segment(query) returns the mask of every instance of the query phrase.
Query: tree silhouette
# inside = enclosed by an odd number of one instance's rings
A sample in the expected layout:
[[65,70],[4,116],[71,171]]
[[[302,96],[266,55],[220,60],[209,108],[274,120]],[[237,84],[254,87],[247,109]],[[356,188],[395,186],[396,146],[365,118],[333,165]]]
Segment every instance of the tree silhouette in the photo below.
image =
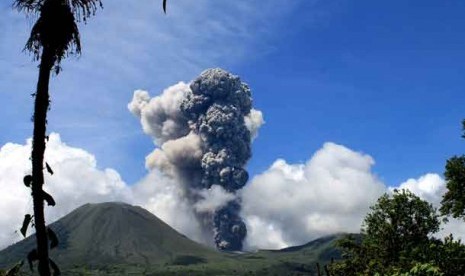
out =
[[[38,271],[41,276],[51,275],[51,267],[56,268],[55,264],[49,260],[49,255],[48,251],[49,245],[48,235],[44,215],[44,201],[47,201],[48,205],[55,205],[53,198],[43,190],[44,178],[44,156],[47,138],[46,134],[47,114],[50,105],[49,94],[49,83],[52,70],[57,74],[61,71],[61,60],[69,55],[79,55],[81,51],[80,37],[77,22],[84,21],[95,13],[97,9],[102,7],[101,0],[15,0],[13,6],[19,10],[31,14],[39,15],[33,27],[29,38],[24,48],[33,54],[35,59],[40,61],[38,81],[35,96],[33,119],[34,128],[31,159],[32,163],[32,177],[26,176],[24,180],[25,184],[31,187],[32,191],[35,227],[36,231],[37,249],[29,254],[28,259],[38,259]],[[166,0],[163,0],[163,9],[166,13]],[[49,165],[45,163],[48,172],[53,173]],[[53,274],[57,274],[55,268]]]
[[[35,13],[39,15],[38,19],[32,28],[30,36],[25,46],[25,50],[32,52],[36,60],[40,60],[38,81],[35,96],[34,113],[33,118],[34,124],[31,160],[32,160],[32,193],[37,245],[36,253],[33,259],[37,258],[39,275],[51,275],[49,259],[47,231],[44,216],[44,200],[51,197],[43,191],[44,177],[44,155],[46,144],[46,135],[47,113],[50,104],[49,95],[49,83],[52,69],[57,75],[60,71],[60,64],[63,58],[70,54],[80,54],[81,48],[79,33],[76,21],[80,19],[84,20],[95,13],[97,7],[101,6],[100,0],[16,0],[13,5],[20,10],[30,13]],[[55,203],[48,201],[49,206]]]

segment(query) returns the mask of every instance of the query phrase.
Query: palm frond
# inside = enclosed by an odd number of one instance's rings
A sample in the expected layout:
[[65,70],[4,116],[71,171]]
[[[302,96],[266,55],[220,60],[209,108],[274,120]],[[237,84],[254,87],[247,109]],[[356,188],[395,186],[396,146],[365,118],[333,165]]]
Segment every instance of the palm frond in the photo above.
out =
[[21,11],[24,11],[28,13],[35,13],[39,12],[41,4],[42,1],[38,0],[15,0],[13,3],[13,7]]
[[[98,8],[103,8],[101,0],[14,0],[13,5],[18,10],[39,15],[38,19],[31,30],[31,34],[25,46],[25,50],[32,52],[35,58],[39,59],[43,49],[48,48],[52,53],[56,71],[58,72],[60,68],[60,63],[63,58],[71,54],[81,54],[81,48],[79,30],[76,24],[77,21],[84,21],[95,14]],[[163,9],[165,13],[167,0],[163,0]]]
[[94,15],[98,8],[103,8],[103,4],[102,4],[101,0],[65,0],[71,8],[78,21],[82,20],[86,21],[86,19]]
[[87,18],[94,15],[98,8],[103,8],[101,0],[14,0],[13,7],[21,11],[28,13],[40,13],[41,7],[43,6],[48,2],[61,2],[69,6],[76,19],[79,21],[81,20],[86,21]]
[[79,54],[81,51],[80,37],[74,14],[71,7],[68,4],[66,0],[45,0],[41,6],[39,18],[32,28],[30,37],[26,43],[25,50],[32,52],[36,59],[39,59],[43,49],[47,49],[52,56],[56,71],[58,72],[60,63],[63,58],[70,54]]

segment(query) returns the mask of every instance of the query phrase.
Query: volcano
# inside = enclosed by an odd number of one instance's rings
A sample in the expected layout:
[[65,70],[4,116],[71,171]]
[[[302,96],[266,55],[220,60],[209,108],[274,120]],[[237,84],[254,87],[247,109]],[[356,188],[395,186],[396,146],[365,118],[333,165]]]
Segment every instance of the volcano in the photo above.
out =
[[[221,255],[219,252],[191,240],[179,233],[145,209],[123,203],[101,203],[99,204],[87,204],[78,208],[61,219],[50,225],[57,235],[59,242],[59,246],[51,251],[51,258],[56,262],[66,267],[73,266],[99,267],[115,264],[138,264],[145,265],[176,262],[178,260],[189,259],[200,262],[204,259],[211,259]],[[35,236],[31,236],[26,239],[7,248],[0,252],[0,267],[7,267],[25,258],[30,251],[35,248]]]
[[[109,202],[105,203],[83,205],[59,220],[50,225],[58,237],[59,245],[50,251],[51,258],[59,265],[63,275],[251,275],[275,275],[316,275],[316,263],[324,264],[335,258],[340,258],[340,253],[334,248],[334,243],[341,235],[328,236],[304,245],[280,250],[262,250],[255,252],[223,252],[197,243],[182,235],[148,211],[140,207],[126,204]],[[0,269],[10,268],[22,260],[25,260],[28,253],[35,248],[35,235],[31,236],[0,251]],[[31,274],[28,266],[24,265],[21,272],[26,275]]]

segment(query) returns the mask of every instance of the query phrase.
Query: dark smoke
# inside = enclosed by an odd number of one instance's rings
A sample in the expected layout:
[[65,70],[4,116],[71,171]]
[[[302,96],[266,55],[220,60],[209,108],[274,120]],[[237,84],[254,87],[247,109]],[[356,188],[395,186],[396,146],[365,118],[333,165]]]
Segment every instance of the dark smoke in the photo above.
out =
[[181,183],[197,217],[206,232],[213,234],[216,246],[223,250],[241,250],[247,231],[245,224],[239,214],[241,209],[240,200],[235,193],[248,182],[248,173],[244,168],[251,155],[251,143],[263,121],[261,112],[253,109],[250,88],[237,77],[221,69],[211,69],[204,72],[188,86],[180,83],[164,91],[162,95],[151,99],[145,91],[136,91],[133,100],[129,105],[129,109],[140,118],[145,132],[151,135],[160,147],[147,157],[148,168],[155,168],[176,179]]
[[[193,132],[199,135],[202,141],[202,147],[203,155],[201,161],[202,174],[200,184],[202,188],[209,189],[213,185],[219,185],[229,192],[234,193],[245,185],[248,179],[248,174],[244,167],[251,156],[251,134],[245,124],[244,117],[250,113],[252,104],[249,86],[241,82],[239,78],[219,69],[212,69],[205,72],[190,85],[191,90],[181,105],[181,110],[186,117]],[[236,200],[229,202],[222,208],[214,213],[214,237],[217,247],[224,250],[240,250],[247,232],[245,224],[239,216],[240,208],[240,203]]]

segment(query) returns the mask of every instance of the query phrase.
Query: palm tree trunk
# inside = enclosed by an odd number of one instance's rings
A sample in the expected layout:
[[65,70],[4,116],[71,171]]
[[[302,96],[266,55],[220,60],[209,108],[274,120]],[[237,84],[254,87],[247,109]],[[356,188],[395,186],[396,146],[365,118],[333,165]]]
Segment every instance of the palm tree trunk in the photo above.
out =
[[32,187],[32,193],[34,209],[34,215],[36,234],[38,258],[39,263],[38,268],[40,276],[50,276],[49,257],[48,249],[49,247],[44,215],[44,199],[43,194],[44,174],[43,170],[44,166],[45,138],[47,118],[46,118],[49,105],[49,83],[51,71],[54,63],[54,58],[49,48],[44,46],[41,58],[34,111],[34,123],[32,153],[32,176],[33,180]]

